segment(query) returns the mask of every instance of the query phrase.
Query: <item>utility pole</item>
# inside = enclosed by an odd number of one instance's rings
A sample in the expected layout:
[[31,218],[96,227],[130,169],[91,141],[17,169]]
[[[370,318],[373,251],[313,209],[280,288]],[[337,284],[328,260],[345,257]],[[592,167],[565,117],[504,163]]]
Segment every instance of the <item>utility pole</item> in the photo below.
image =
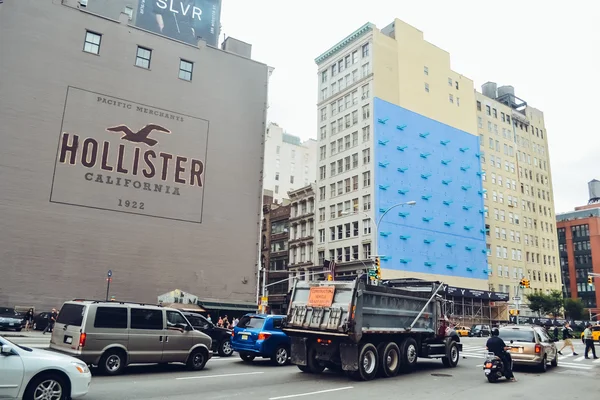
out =
[[107,275],[107,284],[106,297],[106,301],[110,300],[109,299],[110,284],[112,280],[112,270],[108,270]]

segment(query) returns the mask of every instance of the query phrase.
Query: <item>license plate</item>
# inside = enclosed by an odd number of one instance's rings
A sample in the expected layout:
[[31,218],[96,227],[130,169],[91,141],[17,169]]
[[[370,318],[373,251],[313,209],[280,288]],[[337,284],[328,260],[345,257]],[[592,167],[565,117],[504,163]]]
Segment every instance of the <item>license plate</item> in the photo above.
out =
[[72,337],[66,337],[65,339],[65,343],[68,344],[72,344],[72,339],[73,341]]
[[249,336],[247,335],[241,335],[243,341],[244,340],[248,340]]
[[485,369],[485,373],[486,375],[491,373],[491,370],[489,369]]

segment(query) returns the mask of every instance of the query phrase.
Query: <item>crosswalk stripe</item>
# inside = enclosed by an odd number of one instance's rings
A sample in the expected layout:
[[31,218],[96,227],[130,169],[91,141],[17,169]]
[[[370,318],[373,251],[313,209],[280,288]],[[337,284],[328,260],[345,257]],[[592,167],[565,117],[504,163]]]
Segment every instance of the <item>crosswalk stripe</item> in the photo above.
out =
[[600,359],[596,359],[598,360],[594,360],[593,363],[598,364],[600,364]]
[[573,361],[579,362],[584,360],[585,358],[586,357],[582,356],[577,358]]

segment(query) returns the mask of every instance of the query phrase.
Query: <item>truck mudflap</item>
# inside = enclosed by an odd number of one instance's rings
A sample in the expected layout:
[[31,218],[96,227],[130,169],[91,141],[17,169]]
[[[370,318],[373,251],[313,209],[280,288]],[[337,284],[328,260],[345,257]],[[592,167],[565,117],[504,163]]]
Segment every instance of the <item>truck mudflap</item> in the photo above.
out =
[[307,366],[307,338],[303,337],[297,337],[291,336],[291,363],[296,365]]
[[353,343],[340,343],[339,347],[340,353],[340,357],[343,371],[358,371],[358,345]]

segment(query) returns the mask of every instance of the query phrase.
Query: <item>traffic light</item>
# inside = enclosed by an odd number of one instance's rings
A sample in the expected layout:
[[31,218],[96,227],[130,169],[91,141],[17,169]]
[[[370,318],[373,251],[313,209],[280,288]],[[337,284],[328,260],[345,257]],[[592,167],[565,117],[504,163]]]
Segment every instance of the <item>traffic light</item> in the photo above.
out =
[[329,281],[333,281],[333,276],[330,274],[328,274],[327,279]]
[[525,278],[522,278],[519,283],[520,288],[524,288],[526,287],[525,284],[525,280],[526,282]]
[[530,284],[530,280],[525,278],[526,279],[523,279],[524,286],[525,288],[529,288],[531,287]]
[[377,279],[380,280],[381,280],[381,273],[380,262],[380,258],[378,257],[377,256],[375,261],[376,267],[376,271]]
[[588,284],[591,285],[593,284],[593,278],[592,276],[588,276]]
[[520,314],[520,310],[512,309],[510,309],[509,312],[510,315],[515,316]]

